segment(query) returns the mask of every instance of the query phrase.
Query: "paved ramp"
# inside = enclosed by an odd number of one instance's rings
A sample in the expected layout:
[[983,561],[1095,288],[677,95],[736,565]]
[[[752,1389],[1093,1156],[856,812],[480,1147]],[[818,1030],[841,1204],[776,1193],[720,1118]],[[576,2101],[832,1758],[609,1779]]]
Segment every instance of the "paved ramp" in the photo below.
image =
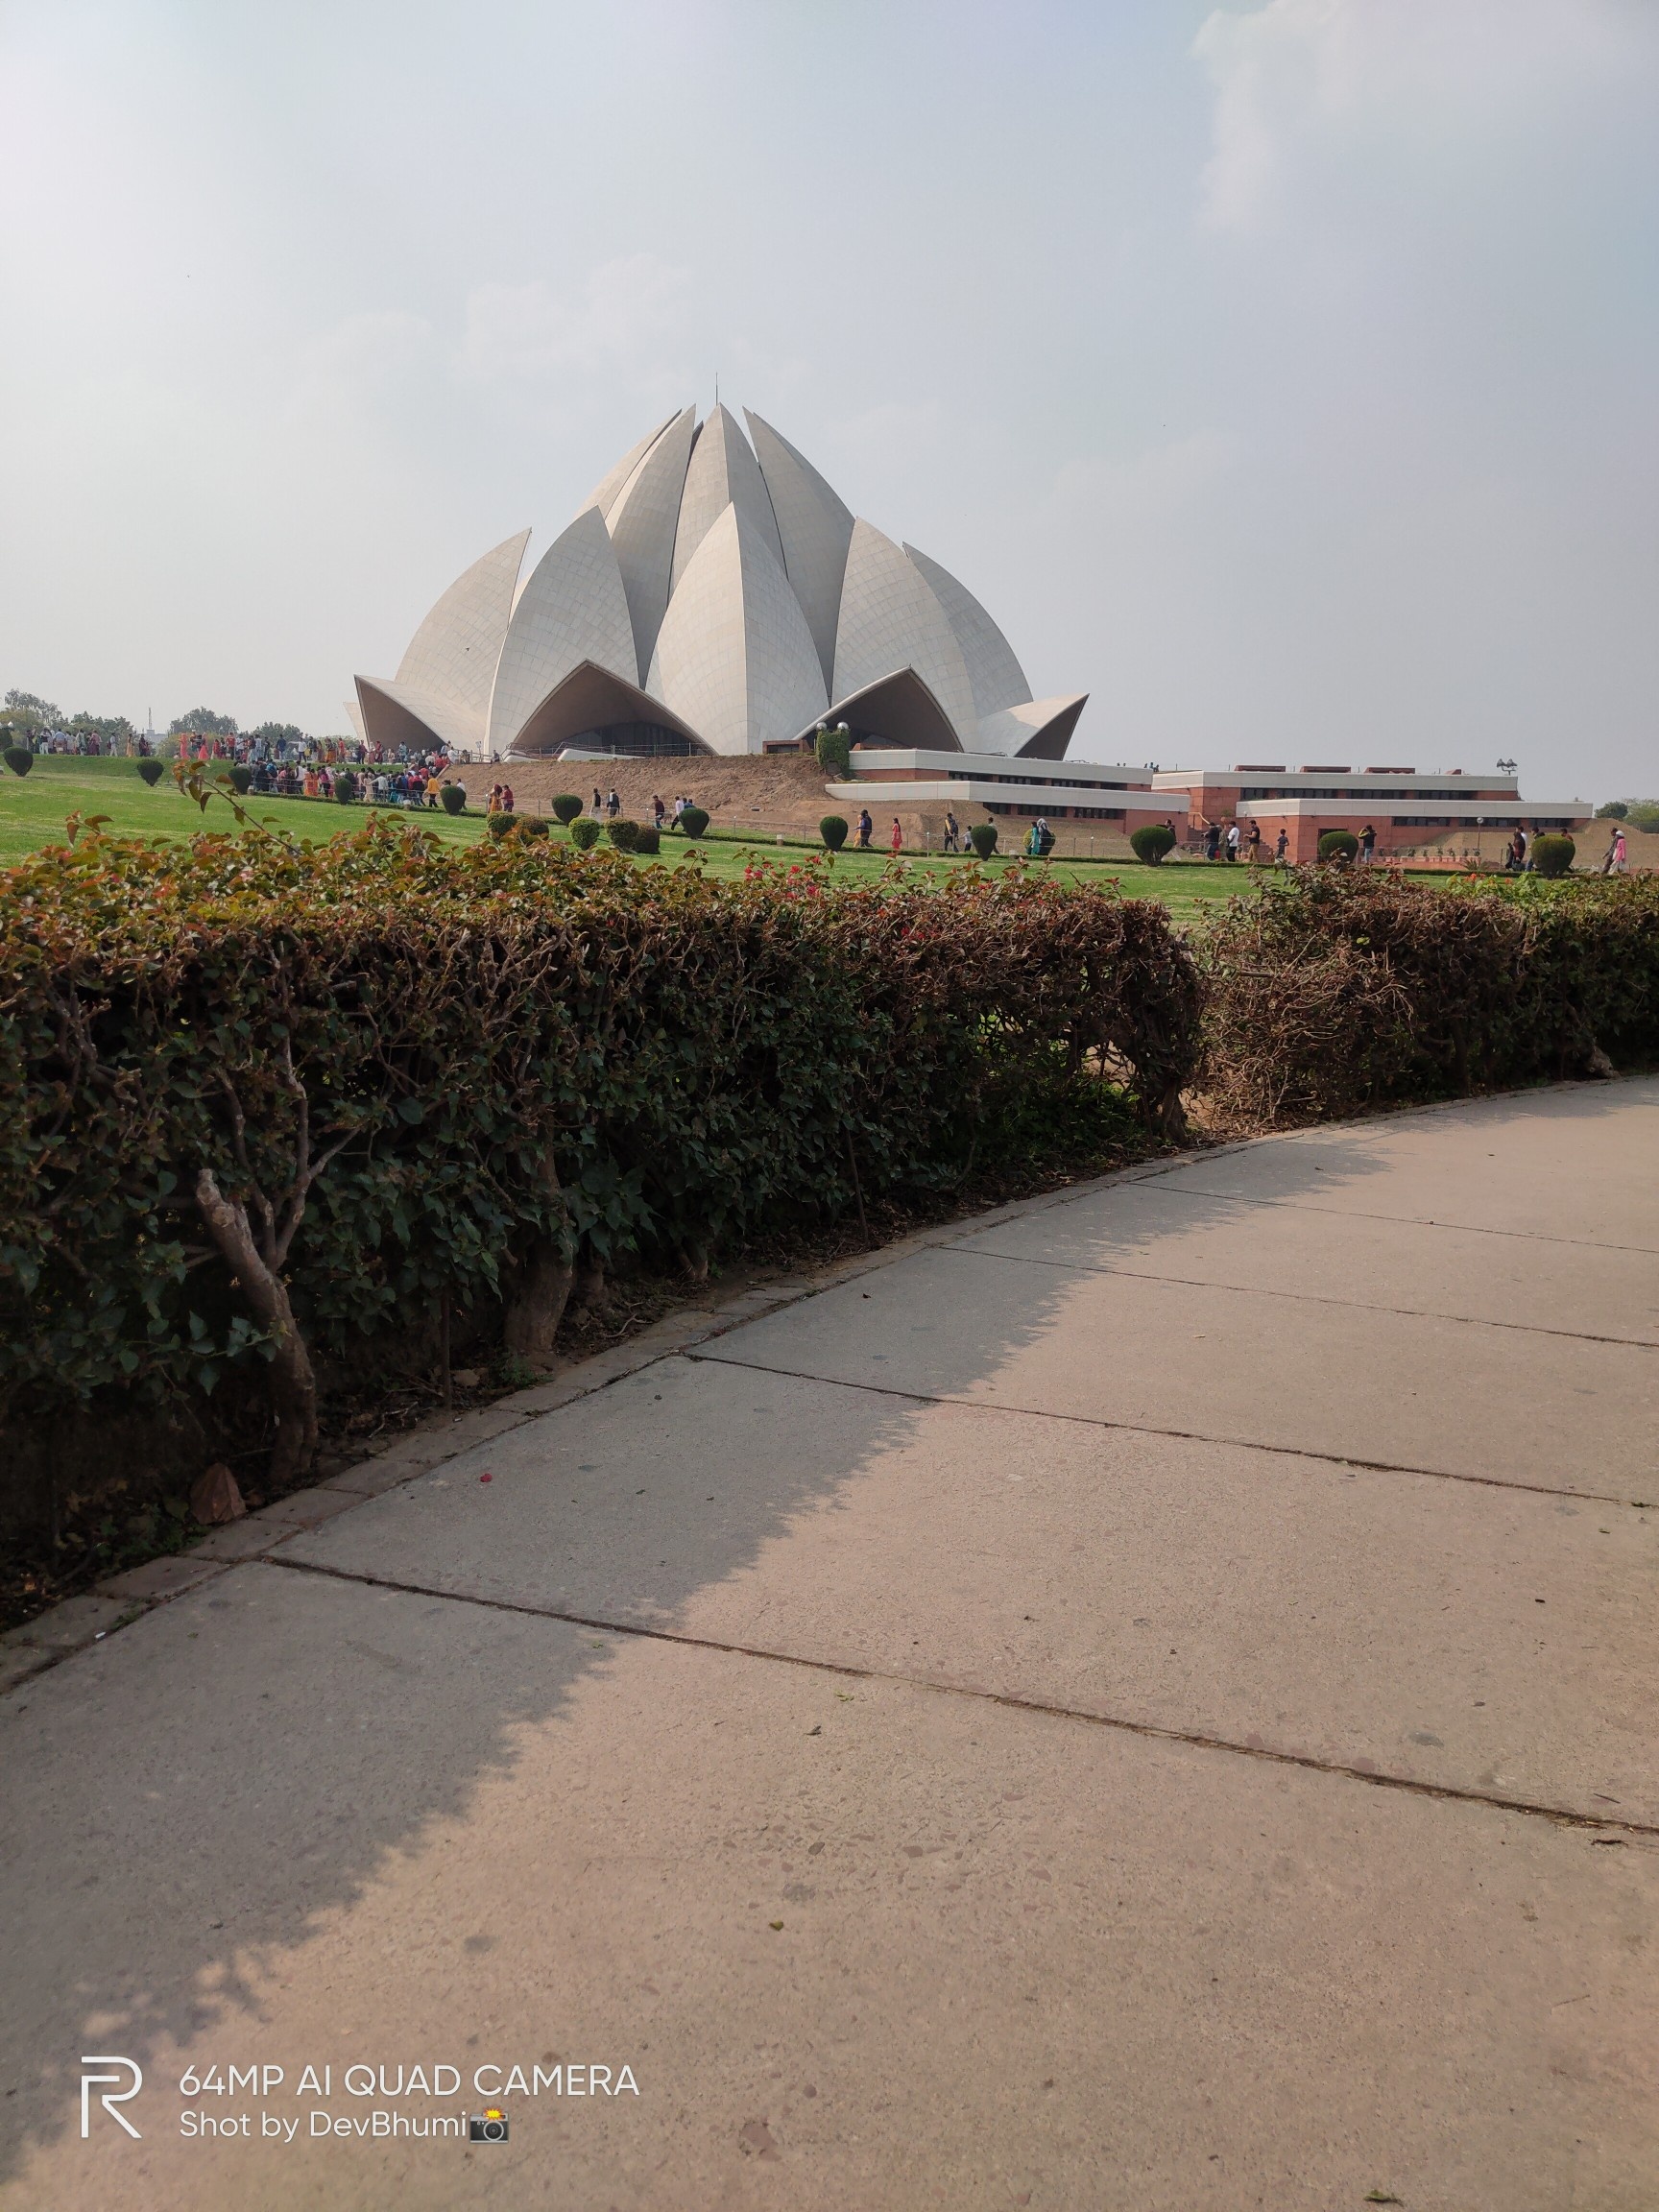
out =
[[[1195,1157],[968,1225],[526,1423],[225,1571],[5,1700],[6,2207],[829,2207],[1418,2208],[1646,2212],[1659,2198],[1655,1908],[1659,1900],[1659,1084],[1628,1081],[1406,1116]],[[144,2065],[139,2142],[77,2099],[83,2052],[127,2053]],[[520,2065],[505,2146],[373,2133],[372,2119],[478,2113]],[[463,2088],[435,2099],[345,2086],[348,2065],[454,2067]],[[283,2067],[271,2093],[177,2093],[213,2065]],[[252,2140],[181,2135],[183,2112],[251,2119]],[[295,2095],[304,2065],[334,2068],[325,2095]],[[314,2110],[352,2130],[312,2139]]]

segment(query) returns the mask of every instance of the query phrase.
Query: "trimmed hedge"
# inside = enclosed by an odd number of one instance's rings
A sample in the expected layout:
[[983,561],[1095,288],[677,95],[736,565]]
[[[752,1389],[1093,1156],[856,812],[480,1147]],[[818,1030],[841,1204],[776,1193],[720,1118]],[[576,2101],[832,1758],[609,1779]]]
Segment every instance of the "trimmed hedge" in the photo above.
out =
[[91,835],[12,871],[0,907],[0,1397],[12,1421],[91,1402],[157,1404],[236,1371],[264,1378],[276,1425],[273,1475],[291,1479],[308,1464],[315,1434],[315,1353],[349,1354],[376,1332],[427,1332],[437,1309],[498,1305],[509,1350],[545,1359],[576,1262],[601,1266],[620,1247],[680,1257],[695,1269],[760,1225],[836,1214],[873,1192],[953,1187],[973,1163],[1088,1108],[1107,1055],[1149,1127],[1175,1131],[1197,1036],[1197,974],[1163,906],[1022,878],[957,878],[942,888],[828,884],[819,869],[729,884],[513,836],[463,850],[376,819],[317,850],[258,831],[166,848]]
[[581,817],[570,824],[570,842],[578,851],[589,852],[598,845],[603,833],[602,826],[596,819]]
[[970,827],[968,833],[970,841],[976,855],[982,860],[990,858],[997,850],[998,833],[997,824],[976,824]]
[[677,826],[685,836],[694,841],[700,839],[708,830],[710,818],[706,809],[695,805],[688,805],[681,810]]
[[439,796],[441,807],[451,816],[456,816],[465,811],[467,804],[467,792],[463,785],[453,782],[445,782],[441,787]]
[[846,819],[838,815],[830,814],[822,818],[819,825],[820,837],[826,849],[830,852],[839,851],[845,844],[849,831],[849,825]]
[[165,772],[164,765],[160,760],[151,757],[143,757],[135,763],[137,774],[146,784],[152,787],[158,783]]
[[1527,877],[1497,884],[1415,885],[1382,871],[1313,870],[1231,902],[1195,942],[1207,996],[1200,1085],[1222,1124],[1243,1129],[1354,1113],[1370,1107],[1610,1070],[1659,1054],[1659,878],[1626,878],[1552,884]]
[[1174,831],[1164,824],[1144,824],[1135,829],[1130,837],[1131,847],[1137,857],[1147,864],[1160,864],[1167,854],[1175,847],[1177,840]]
[[1563,877],[1571,871],[1575,857],[1575,841],[1569,835],[1558,833],[1542,833],[1534,838],[1531,850],[1531,860],[1536,873],[1547,878]]
[[566,828],[583,813],[583,802],[577,795],[565,793],[555,797],[551,804],[552,812],[558,821]]
[[1322,833],[1318,839],[1317,857],[1322,863],[1352,862],[1357,858],[1359,851],[1359,840],[1356,833],[1346,830],[1336,829]]

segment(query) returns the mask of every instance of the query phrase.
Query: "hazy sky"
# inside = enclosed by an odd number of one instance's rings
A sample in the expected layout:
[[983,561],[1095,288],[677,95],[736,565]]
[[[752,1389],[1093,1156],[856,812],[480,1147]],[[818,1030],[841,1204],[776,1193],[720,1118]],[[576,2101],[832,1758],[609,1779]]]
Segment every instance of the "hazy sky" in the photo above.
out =
[[1181,764],[1305,759],[1479,766],[1513,753],[1532,798],[1659,791],[1659,4],[1654,0],[0,0],[0,679],[76,707],[164,719],[193,704],[338,732],[352,672],[390,672],[427,604],[473,557],[526,523],[544,545],[617,456],[670,408],[721,396],[769,417],[871,520],[955,570],[1004,626],[1038,693],[1088,687],[1078,757]]

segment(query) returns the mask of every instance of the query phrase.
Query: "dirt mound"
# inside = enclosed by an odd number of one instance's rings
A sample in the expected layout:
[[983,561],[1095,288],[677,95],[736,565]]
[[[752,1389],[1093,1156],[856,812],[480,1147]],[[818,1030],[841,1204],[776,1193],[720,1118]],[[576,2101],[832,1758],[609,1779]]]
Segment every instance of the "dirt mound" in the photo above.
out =
[[[468,789],[469,805],[483,809],[493,783],[510,783],[518,812],[550,813],[554,797],[574,793],[591,812],[595,788],[603,800],[615,788],[623,816],[649,823],[654,793],[671,809],[676,795],[685,795],[709,812],[713,827],[817,842],[819,821],[831,811],[855,821],[857,805],[830,797],[824,772],[808,753],[733,757],[673,757],[597,762],[515,759],[460,767],[454,775]],[[892,820],[898,814],[906,850],[939,850],[943,841],[946,806],[938,802],[911,807],[885,803],[870,807],[876,823],[874,843],[885,851],[890,842]],[[1126,835],[1096,824],[1055,822],[1059,854],[1120,859],[1131,853]],[[1029,825],[1023,817],[993,817],[985,806],[963,800],[953,807],[963,828],[997,819],[1002,851],[1022,850]]]

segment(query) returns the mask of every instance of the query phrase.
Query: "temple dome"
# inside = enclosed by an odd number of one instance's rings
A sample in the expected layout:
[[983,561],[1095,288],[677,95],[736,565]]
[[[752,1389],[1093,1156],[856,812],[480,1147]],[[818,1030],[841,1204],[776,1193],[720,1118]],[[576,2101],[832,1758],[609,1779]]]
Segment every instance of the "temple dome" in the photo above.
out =
[[703,422],[689,407],[664,420],[606,474],[582,509],[520,585],[528,531],[495,546],[445,591],[417,630],[394,678],[357,677],[350,712],[361,735],[384,745],[462,747],[496,757],[553,754],[569,745],[599,752],[749,754],[810,737],[819,722],[846,723],[856,742],[1061,758],[1087,695],[1034,698],[1015,654],[987,611],[936,561],[855,517],[805,458],[763,420],[746,411],[752,443],[719,403]]

